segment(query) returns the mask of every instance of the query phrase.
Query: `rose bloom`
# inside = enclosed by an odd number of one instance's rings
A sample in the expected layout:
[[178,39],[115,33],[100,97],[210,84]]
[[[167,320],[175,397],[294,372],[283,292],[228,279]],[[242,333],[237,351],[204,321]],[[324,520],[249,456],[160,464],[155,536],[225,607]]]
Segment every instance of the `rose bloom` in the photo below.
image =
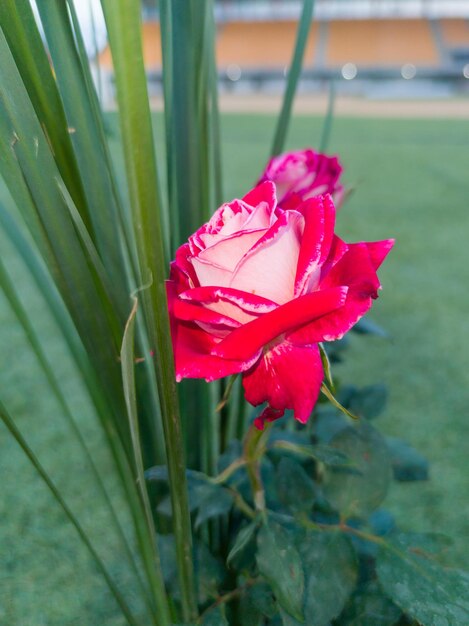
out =
[[294,209],[302,202],[312,197],[328,193],[332,195],[337,208],[343,199],[344,191],[343,186],[338,182],[342,172],[342,167],[337,158],[316,152],[310,149],[289,152],[273,157],[269,162],[258,183],[270,180],[276,184],[278,203],[283,209]]
[[296,210],[284,210],[277,205],[275,184],[268,181],[256,187],[243,198],[222,205],[210,219],[178,249],[167,286],[177,380],[187,377],[214,380],[231,374],[242,373],[246,400],[256,406],[267,401],[267,406],[255,424],[262,428],[264,421],[281,417],[286,409],[293,409],[296,419],[303,423],[307,421],[317,400],[324,375],[318,342],[338,340],[367,312],[381,287],[375,272],[393,245],[393,240],[370,243],[347,244],[334,234],[335,208],[330,195],[313,197],[298,205]]

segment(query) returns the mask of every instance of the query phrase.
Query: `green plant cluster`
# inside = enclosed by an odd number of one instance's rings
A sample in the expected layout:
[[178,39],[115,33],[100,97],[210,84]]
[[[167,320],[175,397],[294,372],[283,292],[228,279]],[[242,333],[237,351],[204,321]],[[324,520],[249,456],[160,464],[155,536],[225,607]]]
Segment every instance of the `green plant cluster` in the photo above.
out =
[[[277,625],[292,626],[401,626],[413,624],[436,625],[442,623],[462,626],[467,623],[469,582],[468,573],[448,568],[445,553],[451,540],[443,534],[402,532],[396,519],[382,506],[391,481],[426,481],[429,476],[428,461],[403,440],[383,436],[373,423],[385,407],[387,393],[384,385],[377,384],[359,389],[345,384],[336,394],[344,410],[360,417],[356,420],[325,402],[319,404],[308,426],[290,427],[290,416],[276,423],[261,434],[249,431],[244,441],[232,440],[219,460],[216,478],[187,469],[189,503],[195,535],[197,589],[201,624]],[[175,601],[180,597],[174,563],[174,540],[171,534],[160,534],[159,541],[165,581]],[[166,468],[162,466],[147,470],[146,477],[151,484],[164,486],[168,479]],[[170,500],[163,489],[158,496],[157,512],[162,518],[171,517]],[[385,333],[367,321],[363,321],[357,332]],[[328,345],[330,355],[342,359],[344,345]],[[255,493],[260,487],[263,493],[260,507]],[[252,480],[252,471],[258,474],[259,482]]]

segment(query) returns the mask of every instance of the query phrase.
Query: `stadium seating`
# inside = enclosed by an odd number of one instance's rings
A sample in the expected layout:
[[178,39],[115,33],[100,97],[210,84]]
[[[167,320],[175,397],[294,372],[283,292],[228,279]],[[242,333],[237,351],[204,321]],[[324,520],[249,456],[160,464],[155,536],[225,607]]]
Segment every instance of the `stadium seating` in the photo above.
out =
[[[217,43],[217,58],[218,66],[222,69],[232,64],[245,68],[284,68],[291,60],[296,34],[297,24],[293,21],[236,21],[220,25]],[[310,33],[305,54],[306,64],[312,64],[314,59],[314,50],[318,32],[318,24],[313,24]]]
[[439,53],[428,21],[421,19],[377,20],[338,20],[329,23],[326,52],[326,66],[341,66],[349,61],[359,66],[400,66],[407,63],[411,63],[417,66],[436,66],[439,62]]
[[442,35],[444,42],[447,46],[452,48],[457,47],[469,47],[469,23],[467,20],[457,19],[444,19],[440,20]]
[[[311,28],[305,54],[304,68],[333,70],[351,62],[359,68],[398,68],[405,64],[412,64],[418,67],[438,69],[453,62],[453,67],[463,66],[465,62],[460,52],[469,51],[469,21],[461,19],[443,19],[432,22],[424,19],[357,19],[314,22]],[[296,34],[297,23],[292,20],[266,21],[232,21],[219,24],[216,46],[217,63],[221,72],[234,65],[243,70],[283,70],[291,60]],[[159,23],[155,21],[146,21],[143,26],[144,58],[148,71],[159,71],[161,67],[161,40]],[[99,63],[103,69],[112,70],[112,61],[108,46],[99,56]]]

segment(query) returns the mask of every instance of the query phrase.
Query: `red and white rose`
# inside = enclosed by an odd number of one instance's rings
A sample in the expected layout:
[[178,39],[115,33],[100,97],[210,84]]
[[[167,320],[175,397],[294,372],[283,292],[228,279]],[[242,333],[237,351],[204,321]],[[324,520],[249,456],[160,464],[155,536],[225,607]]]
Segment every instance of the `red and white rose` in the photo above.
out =
[[272,158],[269,162],[258,183],[270,180],[276,184],[278,204],[284,209],[294,209],[302,202],[312,197],[328,193],[332,195],[336,207],[340,206],[344,193],[344,189],[340,181],[342,169],[337,157],[316,152],[311,149],[305,149],[281,154]]
[[286,409],[293,409],[296,419],[303,423],[307,421],[316,402],[324,375],[317,342],[339,340],[368,310],[381,287],[376,272],[393,244],[393,240],[347,244],[334,234],[335,208],[330,195],[313,196],[297,204],[294,210],[286,210],[278,205],[275,185],[269,180],[254,188],[243,199],[223,204],[210,219],[178,249],[167,286],[177,378],[204,378],[209,381],[237,373],[242,373],[246,399],[253,405],[268,403],[257,423],[281,417]]

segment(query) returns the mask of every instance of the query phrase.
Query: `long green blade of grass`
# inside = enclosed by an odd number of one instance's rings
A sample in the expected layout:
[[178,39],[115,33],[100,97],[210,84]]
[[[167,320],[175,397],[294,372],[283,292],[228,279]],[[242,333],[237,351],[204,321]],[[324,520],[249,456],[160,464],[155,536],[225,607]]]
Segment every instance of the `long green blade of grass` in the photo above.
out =
[[[147,579],[151,582],[154,572],[154,557],[151,549],[152,539],[135,485],[134,472],[129,463],[124,446],[117,430],[113,410],[102,388],[102,384],[90,362],[67,311],[46,270],[11,216],[0,210],[0,221],[7,235],[25,262],[32,276],[40,290],[59,328],[89,393],[106,437],[106,441],[115,464],[116,471],[127,499],[132,517],[136,536]],[[154,600],[153,596],[150,600],[152,614],[158,611],[153,605]]]
[[66,118],[62,102],[47,54],[40,36],[29,0],[3,0],[0,4],[0,25],[4,32],[19,72],[23,79],[37,116],[46,133],[54,153],[61,174],[88,229],[91,229],[91,218],[85,198],[75,154],[72,147],[70,130]]
[[304,0],[303,5],[302,13],[299,21],[294,53],[288,74],[287,83],[280,114],[278,119],[271,152],[271,157],[281,153],[284,147],[291,117],[292,109],[294,98],[301,73],[303,59],[307,41],[311,26],[314,6],[314,0]]
[[85,531],[66,502],[64,498],[49,476],[16,426],[12,418],[0,401],[0,418],[23,451],[38,473],[41,478],[47,486],[69,520],[75,528],[80,538],[92,557],[98,569],[101,573],[127,621],[132,626],[144,626],[135,618],[126,602],[99,555],[94,547]]
[[[0,29],[0,63],[3,69],[0,79],[0,152],[5,160],[11,159],[12,150],[17,163],[16,171],[11,162],[6,183],[20,210],[33,208],[36,212],[35,222],[43,230],[31,232],[40,247],[47,238],[48,248],[45,255],[52,268],[60,290],[70,310],[83,341],[99,365],[115,379],[117,369],[115,344],[119,342],[119,336],[111,332],[119,326],[110,306],[98,306],[101,300],[84,251],[77,236],[74,226],[55,181],[61,178],[48,144],[17,70],[2,31]],[[25,196],[25,185],[28,190],[32,201],[25,207],[18,204]],[[21,195],[17,195],[17,188],[23,189]],[[106,317],[105,310],[112,317]],[[115,367],[108,367],[113,362]]]
[[[125,284],[132,284],[132,292],[141,282],[138,278],[136,245],[135,236],[132,226],[129,211],[124,209],[117,184],[104,130],[101,109],[95,91],[85,47],[73,2],[67,0],[74,40],[76,44],[77,53],[91,111],[94,115],[95,121],[95,129],[99,136],[103,154],[103,166],[108,167],[110,185],[114,194],[114,202],[119,220],[117,231],[120,238],[120,249],[124,259],[127,281],[123,281],[120,269],[115,283],[120,289],[120,295],[124,295],[125,307],[124,311],[126,316],[129,289],[124,290]],[[149,345],[148,336],[143,325],[137,324],[137,335],[140,352],[144,355],[143,375],[139,375],[139,379],[146,379],[139,383],[140,391],[145,390],[141,415],[145,441],[145,456],[153,463],[163,463],[165,458],[164,443],[161,420],[161,415],[154,368],[151,362],[151,349]],[[166,231],[168,227],[165,207],[163,213]],[[165,241],[169,241],[169,234],[165,231]]]
[[323,124],[319,146],[319,152],[325,152],[328,146],[330,138],[334,116],[334,109],[336,92],[335,91],[335,83],[332,78],[329,85],[328,104],[326,114]]
[[138,302],[137,298],[134,298],[134,304],[125,329],[121,352],[121,364],[123,384],[135,463],[136,474],[135,478],[145,514],[147,524],[150,530],[150,535],[152,539],[152,550],[154,557],[154,574],[152,578],[152,589],[157,599],[156,605],[161,608],[158,617],[158,624],[162,626],[170,626],[170,615],[162,576],[153,517],[146,487],[140,439],[135,380],[135,362],[134,345],[135,325]]
[[[200,224],[200,198],[199,155],[197,151],[197,121],[196,79],[194,57],[194,34],[192,28],[192,0],[171,0],[163,13],[170,16],[160,25],[164,29],[169,22],[171,33],[163,34],[162,41],[167,43],[163,48],[164,60],[163,70],[171,69],[170,90],[165,92],[165,109],[171,107],[170,126],[167,135],[171,150],[167,156],[171,159],[167,169],[169,177],[168,184],[169,201],[172,212],[177,212],[179,232],[172,232],[172,246],[173,252]],[[169,52],[170,56],[169,62],[167,56]],[[181,185],[183,175],[185,180]]]
[[[128,432],[118,357],[123,328],[119,329],[119,322],[111,303],[103,300],[104,289],[99,286],[99,277],[92,270],[92,264],[81,241],[62,195],[56,183],[60,176],[50,149],[5,39],[0,30],[0,63],[3,70],[0,77],[0,158],[8,164],[6,181],[13,197],[21,211],[30,211],[28,222],[33,236],[40,246],[86,350],[94,371],[89,380],[91,393],[107,437],[122,485],[127,497],[147,577],[151,580],[153,569],[150,536],[133,480]],[[29,201],[24,206],[20,203],[29,196]]]
[[66,116],[79,169],[93,226],[95,245],[111,278],[111,283],[114,288],[113,300],[123,325],[125,318],[125,307],[127,303],[127,290],[122,288],[122,279],[125,275],[119,233],[119,208],[116,203],[116,196],[110,171],[111,166],[108,162],[97,98],[89,72],[87,59],[83,59],[84,49],[80,46],[81,36],[79,29],[74,31],[69,9],[73,18],[73,6],[63,1],[53,0],[49,2],[39,2],[38,6]]
[[33,352],[39,363],[51,390],[57,401],[62,413],[78,443],[92,472],[97,487],[108,509],[115,529],[123,547],[127,559],[140,586],[143,597],[148,599],[148,590],[144,585],[133,554],[113,504],[89,448],[88,444],[76,422],[72,412],[59,384],[56,373],[49,361],[28,315],[18,296],[5,268],[0,259],[0,287],[5,295],[18,321],[23,329]]
[[207,3],[206,14],[207,21],[205,38],[209,44],[206,48],[207,57],[209,90],[209,144],[211,151],[211,156],[213,167],[213,199],[214,197],[213,209],[218,208],[222,203],[224,199],[223,186],[223,169],[221,143],[220,118],[218,96],[218,75],[215,45],[217,36],[217,32],[214,13],[214,4],[212,0]]
[[150,339],[156,350],[155,360],[164,427],[173,512],[173,519],[184,620],[189,621],[197,615],[194,581],[190,519],[188,505],[183,446],[175,379],[175,375],[165,288],[166,269],[161,210],[158,194],[159,185],[156,168],[156,161],[152,137],[152,129],[142,51],[140,12],[140,2],[132,0],[102,0],[114,64],[129,192],[137,241],[141,276],[151,277],[151,284],[142,294],[145,316]]
[[[167,152],[169,200],[172,214],[178,216],[179,231],[173,231],[172,248],[178,247],[193,232],[209,219],[221,198],[221,174],[217,96],[217,77],[214,52],[215,28],[212,1],[201,3],[196,0],[170,2],[163,0],[161,26],[162,34],[163,72],[171,76],[164,81],[164,93],[166,117],[167,139],[171,149]],[[180,389],[180,394],[187,441],[194,441],[194,437],[200,441],[197,447],[189,446],[188,459],[191,465],[209,473],[214,471],[220,443],[219,430],[219,415],[215,410],[220,394],[220,384],[216,383],[209,388],[198,381],[184,381]]]

